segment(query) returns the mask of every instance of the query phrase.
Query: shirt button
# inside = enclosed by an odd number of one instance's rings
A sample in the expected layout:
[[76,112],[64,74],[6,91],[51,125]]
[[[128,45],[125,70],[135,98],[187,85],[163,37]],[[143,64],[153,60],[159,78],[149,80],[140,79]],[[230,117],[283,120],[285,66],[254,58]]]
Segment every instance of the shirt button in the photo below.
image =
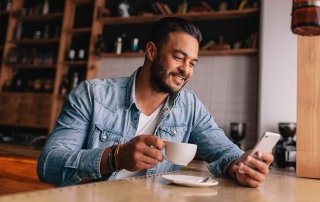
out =
[[106,141],[107,137],[104,133],[101,137],[101,141]]
[[175,136],[177,132],[176,131],[175,129],[173,132]]

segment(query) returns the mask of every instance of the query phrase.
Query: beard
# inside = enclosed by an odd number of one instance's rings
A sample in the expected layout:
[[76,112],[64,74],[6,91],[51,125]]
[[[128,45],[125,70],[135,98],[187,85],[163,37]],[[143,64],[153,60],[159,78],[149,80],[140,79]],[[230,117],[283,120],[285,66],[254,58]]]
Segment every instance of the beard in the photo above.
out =
[[[159,56],[158,58],[157,56],[153,62],[152,61],[151,68],[151,85],[152,89],[157,91],[160,92],[167,93],[172,94],[170,93],[175,93],[179,92],[188,81],[187,79],[184,84],[179,88],[175,88],[166,83],[166,81],[170,76],[170,74],[167,73],[164,67],[160,62]],[[175,76],[175,75],[179,75],[185,78],[188,78],[185,72],[181,70],[179,73],[171,73],[171,75]]]

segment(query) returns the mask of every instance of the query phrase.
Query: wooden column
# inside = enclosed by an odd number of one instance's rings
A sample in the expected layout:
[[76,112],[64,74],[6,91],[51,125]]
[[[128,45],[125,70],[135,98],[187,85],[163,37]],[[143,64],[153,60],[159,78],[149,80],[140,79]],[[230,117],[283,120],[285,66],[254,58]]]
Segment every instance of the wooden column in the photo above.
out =
[[297,73],[298,77],[297,86],[298,89],[297,94],[297,176],[301,177],[316,178],[320,178],[320,37],[304,37],[298,36],[298,69]]

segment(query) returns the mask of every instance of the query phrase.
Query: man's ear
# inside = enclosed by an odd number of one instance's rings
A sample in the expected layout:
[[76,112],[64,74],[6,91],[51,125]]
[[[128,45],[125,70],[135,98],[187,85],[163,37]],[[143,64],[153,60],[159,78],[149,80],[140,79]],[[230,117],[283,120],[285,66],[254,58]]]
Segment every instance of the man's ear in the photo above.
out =
[[146,46],[146,54],[147,58],[151,61],[153,61],[157,53],[157,50],[156,45],[152,42],[148,42]]

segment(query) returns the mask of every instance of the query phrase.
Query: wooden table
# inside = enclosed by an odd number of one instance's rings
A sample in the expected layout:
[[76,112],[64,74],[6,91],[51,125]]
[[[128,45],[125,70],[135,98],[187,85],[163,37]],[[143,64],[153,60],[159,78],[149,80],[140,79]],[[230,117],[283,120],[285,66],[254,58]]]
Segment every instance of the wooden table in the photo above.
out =
[[[311,202],[320,201],[320,180],[307,179],[303,178],[297,178],[294,176],[280,174],[277,172],[270,174],[264,183],[260,188],[249,188],[241,186],[232,180],[224,178],[214,178],[219,181],[218,186],[202,188],[184,187],[171,184],[167,180],[162,179],[161,174],[144,177],[125,179],[113,182],[100,182],[46,190],[19,194],[7,195],[0,197],[0,202],[55,202],[59,201],[78,202],[109,202],[128,201],[133,202],[137,201],[142,202],[146,201],[151,202],[158,201],[183,202],[194,201],[198,202],[215,201],[224,202],[222,201],[257,202],[292,202],[309,201]],[[187,174],[199,176],[209,176],[210,174],[206,168],[206,164],[202,162],[194,162],[187,167],[176,173],[183,174]]]

